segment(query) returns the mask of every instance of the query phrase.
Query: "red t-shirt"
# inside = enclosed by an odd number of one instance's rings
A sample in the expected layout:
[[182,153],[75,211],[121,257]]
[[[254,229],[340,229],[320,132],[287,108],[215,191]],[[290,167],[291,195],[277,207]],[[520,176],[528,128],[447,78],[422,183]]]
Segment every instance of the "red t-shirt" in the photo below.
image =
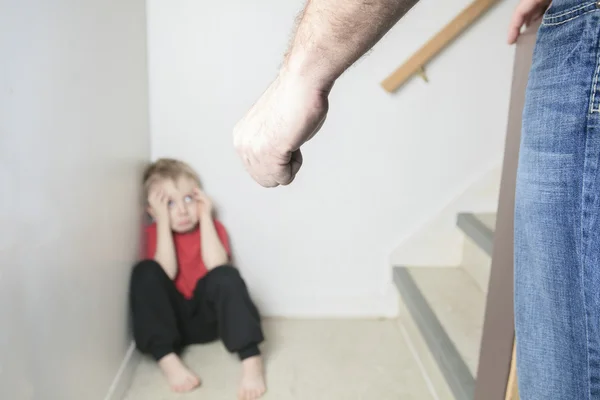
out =
[[[193,231],[185,233],[177,233],[173,232],[173,236],[178,266],[178,270],[177,275],[174,281],[177,290],[187,298],[192,298],[194,290],[198,281],[208,272],[202,259],[201,250],[200,229],[198,225]],[[157,235],[155,223],[145,228],[145,257],[148,259],[153,259],[156,251],[156,241]],[[230,247],[227,234],[225,228],[219,221],[215,219],[214,224],[220,239],[228,255],[230,255]]]

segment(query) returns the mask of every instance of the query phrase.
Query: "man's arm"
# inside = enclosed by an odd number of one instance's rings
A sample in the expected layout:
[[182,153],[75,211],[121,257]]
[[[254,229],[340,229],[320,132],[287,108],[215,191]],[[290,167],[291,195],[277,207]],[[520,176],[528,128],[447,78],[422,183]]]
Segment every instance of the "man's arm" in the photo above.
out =
[[302,165],[303,159],[300,149],[303,144],[314,136],[324,124],[328,108],[328,95],[336,79],[351,65],[374,45],[418,0],[309,0],[300,18],[297,30],[278,76],[241,120],[234,127],[234,145],[249,174],[262,186],[273,187],[291,183]]
[[418,0],[309,0],[300,17],[298,26],[289,51],[285,58],[284,68],[295,74],[308,80],[311,84],[322,90],[328,90],[340,75],[378,42],[392,26],[416,4]]
[[[282,67],[277,77],[234,128],[234,146],[247,171],[255,181],[265,187],[291,184],[303,163],[300,147],[318,132],[324,124],[329,107],[328,96],[335,82],[343,72],[375,44],[418,0],[308,0]],[[509,42],[514,43],[523,24],[531,21],[542,14],[551,0],[521,0],[513,19],[509,33]]]

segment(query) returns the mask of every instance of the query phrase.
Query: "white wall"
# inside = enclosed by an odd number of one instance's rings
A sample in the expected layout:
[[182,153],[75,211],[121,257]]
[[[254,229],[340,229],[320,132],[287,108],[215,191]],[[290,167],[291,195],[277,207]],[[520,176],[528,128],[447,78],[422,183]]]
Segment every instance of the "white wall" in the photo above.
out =
[[499,194],[502,172],[502,162],[494,167],[485,171],[473,181],[467,183],[463,186],[457,187],[456,195],[440,209],[432,210],[427,220],[417,229],[407,232],[406,237],[401,239],[398,245],[390,254],[390,264],[394,266],[427,267],[456,267],[463,264],[463,254],[465,234],[457,225],[457,217],[461,212],[478,213],[495,213],[498,207]]
[[345,74],[333,89],[329,119],[318,137],[304,148],[305,164],[296,182],[290,187],[269,190],[259,187],[246,175],[232,148],[231,128],[273,79],[288,43],[295,16],[302,6],[302,1],[230,1],[214,2],[152,0],[148,1],[152,157],[175,156],[191,162],[201,173],[207,190],[221,207],[221,217],[231,233],[238,262],[264,314],[293,316],[306,315],[382,315],[395,312],[395,294],[390,288],[389,255],[398,243],[456,195],[456,189],[501,161],[508,105],[513,49],[505,45],[506,28],[516,0],[503,1],[427,68],[431,84],[415,79],[395,95],[386,94],[378,84],[471,1],[422,0],[371,53]]
[[147,92],[145,1],[141,0],[125,1],[103,0],[0,1],[0,227],[0,399],[95,400],[105,398],[131,343],[128,320],[127,291],[130,269],[138,254],[140,205],[139,184],[141,168],[150,156]]

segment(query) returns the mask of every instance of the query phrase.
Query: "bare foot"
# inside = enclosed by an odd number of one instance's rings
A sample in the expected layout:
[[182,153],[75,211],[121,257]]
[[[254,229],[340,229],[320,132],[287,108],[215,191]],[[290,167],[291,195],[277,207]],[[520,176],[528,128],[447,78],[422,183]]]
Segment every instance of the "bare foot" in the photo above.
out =
[[238,394],[238,400],[254,400],[259,398],[265,393],[266,389],[264,375],[263,364],[261,356],[253,356],[242,361],[242,378]]
[[184,365],[181,359],[175,353],[170,353],[159,360],[158,363],[164,374],[172,390],[176,392],[187,392],[200,385],[200,381],[198,377]]

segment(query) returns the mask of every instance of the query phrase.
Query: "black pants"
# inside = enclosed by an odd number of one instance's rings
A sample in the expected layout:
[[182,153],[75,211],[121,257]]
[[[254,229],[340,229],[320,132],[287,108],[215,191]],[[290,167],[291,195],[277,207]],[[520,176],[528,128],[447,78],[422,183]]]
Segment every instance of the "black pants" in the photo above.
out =
[[212,270],[198,282],[192,299],[186,299],[176,288],[174,283],[166,274],[160,265],[152,260],[146,260],[137,264],[132,271],[130,286],[130,300],[132,309],[134,338],[138,349],[142,352],[151,355],[157,360],[172,352],[179,353],[185,345],[212,342],[220,337],[228,351],[238,353],[241,360],[260,354],[258,344],[264,340],[258,311],[250,298],[247,288],[237,269],[228,265],[220,266]]

